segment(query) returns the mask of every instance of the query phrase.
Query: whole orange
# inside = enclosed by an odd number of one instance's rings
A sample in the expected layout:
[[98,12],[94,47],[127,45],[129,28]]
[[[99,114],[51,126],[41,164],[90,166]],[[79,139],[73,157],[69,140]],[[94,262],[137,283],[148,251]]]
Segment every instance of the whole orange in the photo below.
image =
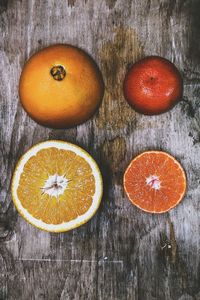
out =
[[93,59],[84,51],[76,47],[69,45],[58,44],[43,49],[35,54],[26,62],[21,75],[19,87],[19,94],[22,105],[28,114],[37,122],[42,125],[54,128],[64,128],[74,126],[84,122],[92,116],[100,104],[103,97],[104,89],[104,85],[101,73]]
[[178,70],[174,64],[168,60],[162,57],[156,56],[149,56],[135,63],[127,73],[124,82],[124,95],[129,104],[137,111],[144,114],[150,115],[154,115],[163,113],[169,110],[181,99],[183,92],[183,84],[180,72]]

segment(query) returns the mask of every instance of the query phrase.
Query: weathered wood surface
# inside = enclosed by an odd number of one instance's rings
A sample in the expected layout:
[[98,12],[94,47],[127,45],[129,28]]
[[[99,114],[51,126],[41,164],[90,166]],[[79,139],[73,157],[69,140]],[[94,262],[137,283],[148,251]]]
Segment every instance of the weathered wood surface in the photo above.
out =
[[[1,67],[0,94],[0,239],[0,300],[27,300],[31,299],[64,300],[97,300],[186,300],[200,300],[200,239],[199,235],[200,223],[200,110],[199,106],[200,84],[200,0],[143,0],[137,1],[125,0],[0,0],[0,63]],[[52,138],[71,141],[80,145],[91,153],[100,165],[105,180],[105,191],[102,204],[96,216],[87,224],[68,233],[58,234],[51,234],[40,231],[27,223],[17,214],[11,201],[10,188],[11,175],[18,159],[32,144]],[[73,44],[83,48],[94,57],[102,70],[106,86],[105,96],[98,113],[87,123],[70,130],[52,130],[39,126],[26,115],[18,101],[18,83],[21,70],[26,59],[37,50],[57,42]],[[188,181],[188,192],[183,202],[175,209],[166,214],[154,215],[144,213],[131,205],[125,196],[122,187],[122,175],[131,158],[145,149],[160,149],[170,152],[178,158],[186,169]],[[175,63],[184,76],[184,99],[172,111],[156,117],[143,116],[134,112],[124,101],[121,84],[127,67],[138,59],[151,54],[156,54],[166,57]]]

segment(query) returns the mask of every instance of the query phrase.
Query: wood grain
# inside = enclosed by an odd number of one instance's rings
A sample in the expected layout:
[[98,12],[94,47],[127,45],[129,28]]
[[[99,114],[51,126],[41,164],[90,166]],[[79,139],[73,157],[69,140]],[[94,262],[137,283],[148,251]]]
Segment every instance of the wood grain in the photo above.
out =
[[[0,288],[0,300],[44,300],[84,300],[200,300],[200,239],[199,235],[200,223],[199,213],[200,209],[200,159],[200,109],[199,105],[200,83],[200,2],[196,0],[104,0],[100,1],[90,0],[0,0],[0,62],[1,66],[0,99],[1,103],[0,116]],[[87,224],[66,234],[51,234],[40,231],[28,224],[18,215],[13,206],[10,193],[10,183],[13,170],[18,159],[32,144],[49,139],[62,139],[78,144],[90,152],[98,162],[104,176],[104,197],[97,215]],[[97,62],[102,71],[106,88],[104,100],[99,110],[93,118],[86,123],[76,128],[65,130],[52,130],[40,126],[30,119],[19,104],[18,93],[19,76],[24,63],[32,53],[44,47],[58,42],[75,44],[90,53]],[[160,149],[170,152],[182,163],[187,173],[188,189],[185,199],[177,208],[164,215],[154,215],[143,213],[129,203],[124,194],[122,186],[122,175],[132,157],[147,149]],[[160,55],[173,61],[181,71],[184,79],[184,99],[171,111],[160,116],[148,117],[135,113],[123,99],[122,84],[125,72],[130,65],[140,58],[152,54]]]

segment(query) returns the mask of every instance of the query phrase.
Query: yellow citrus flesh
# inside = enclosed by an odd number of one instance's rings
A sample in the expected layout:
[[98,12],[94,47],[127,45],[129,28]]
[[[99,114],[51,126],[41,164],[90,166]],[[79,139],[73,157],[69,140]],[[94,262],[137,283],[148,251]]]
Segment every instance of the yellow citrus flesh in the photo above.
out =
[[37,145],[29,150],[22,158],[18,164],[13,178],[12,185],[13,199],[16,206],[20,213],[32,224],[42,229],[49,231],[66,231],[87,222],[94,214],[99,206],[102,195],[102,179],[98,167],[89,154],[79,147],[69,143],[58,141],[49,141]]

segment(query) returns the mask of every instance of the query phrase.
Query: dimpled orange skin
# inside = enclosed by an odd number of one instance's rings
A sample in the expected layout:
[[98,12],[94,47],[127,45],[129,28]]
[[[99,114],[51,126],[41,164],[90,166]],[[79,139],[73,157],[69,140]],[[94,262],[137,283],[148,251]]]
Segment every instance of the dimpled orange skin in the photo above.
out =
[[155,115],[163,113],[173,108],[174,105],[181,99],[183,91],[183,84],[181,76],[178,70],[173,63],[166,59],[158,56],[149,56],[135,63],[132,67],[127,73],[124,82],[124,86],[123,86],[125,98],[128,102],[134,109],[140,113],[148,115]]
[[[100,104],[104,93],[104,85],[101,73],[96,64],[90,56],[82,50],[76,47],[69,45],[64,45],[60,44],[48,47],[36,53],[26,62],[21,75],[19,87],[19,94],[22,105],[27,113],[38,123],[45,126],[55,128],[64,128],[71,127],[83,123],[93,115]],[[51,71],[54,66],[62,66],[66,73],[65,77],[59,81],[52,76]]]

